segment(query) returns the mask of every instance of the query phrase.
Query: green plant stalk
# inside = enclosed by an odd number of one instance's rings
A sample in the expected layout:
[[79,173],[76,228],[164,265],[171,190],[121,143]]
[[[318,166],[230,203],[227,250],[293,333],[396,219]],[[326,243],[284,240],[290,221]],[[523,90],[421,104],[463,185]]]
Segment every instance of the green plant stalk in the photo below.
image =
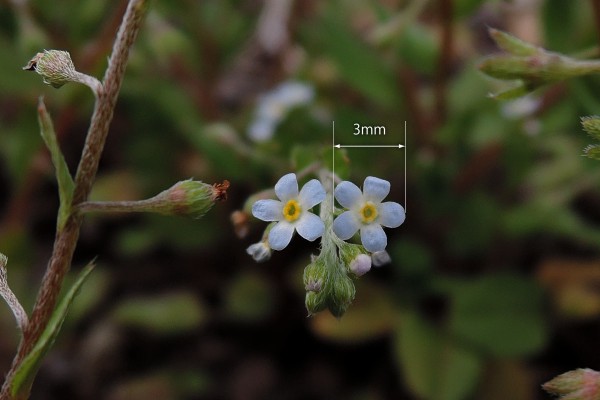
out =
[[320,206],[320,216],[324,223],[325,229],[321,243],[321,251],[317,259],[322,259],[325,269],[323,286],[318,295],[322,304],[325,305],[334,316],[339,318],[344,314],[347,308],[353,300],[355,295],[355,289],[351,280],[347,275],[346,268],[338,255],[338,248],[346,244],[333,233],[333,227],[334,213],[332,213],[334,206],[334,194],[332,190],[334,176],[330,171],[322,170],[320,173],[320,180],[326,191],[326,195],[325,199]]
[[[95,106],[83,151],[76,175],[71,210],[75,210],[77,205],[85,201],[89,195],[98,167],[116,102],[123,78],[130,50],[140,29],[148,4],[148,0],[130,0],[117,35],[102,84],[102,88],[97,94]],[[78,212],[72,211],[62,227],[57,230],[52,255],[42,282],[29,323],[25,330],[16,355],[0,392],[0,400],[20,400],[29,398],[29,387],[14,397],[10,389],[17,369],[36,345],[49,322],[55,308],[64,278],[69,269],[79,235],[82,218]]]

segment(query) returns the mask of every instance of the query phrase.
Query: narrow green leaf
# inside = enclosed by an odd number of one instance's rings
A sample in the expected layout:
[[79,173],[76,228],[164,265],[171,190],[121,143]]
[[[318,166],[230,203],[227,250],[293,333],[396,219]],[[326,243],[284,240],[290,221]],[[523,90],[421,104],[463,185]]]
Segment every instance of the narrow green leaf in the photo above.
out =
[[77,279],[55,309],[51,318],[40,338],[31,351],[25,358],[15,373],[11,389],[11,394],[16,397],[27,393],[44,357],[48,352],[52,346],[61,329],[63,322],[72,303],[82,285],[95,266],[94,261],[91,261],[80,273]]
[[503,31],[492,28],[489,28],[489,33],[492,38],[496,43],[498,47],[505,51],[514,55],[521,56],[528,56],[535,55],[539,49],[535,46]]
[[488,96],[496,100],[511,100],[527,95],[532,89],[527,88],[523,83],[519,83],[518,85],[497,93],[492,93]]
[[46,108],[41,96],[38,105],[38,119],[42,137],[51,154],[52,161],[56,170],[56,176],[58,184],[60,205],[58,216],[58,226],[60,230],[63,227],[70,213],[74,184],[73,180],[59,146],[51,118]]

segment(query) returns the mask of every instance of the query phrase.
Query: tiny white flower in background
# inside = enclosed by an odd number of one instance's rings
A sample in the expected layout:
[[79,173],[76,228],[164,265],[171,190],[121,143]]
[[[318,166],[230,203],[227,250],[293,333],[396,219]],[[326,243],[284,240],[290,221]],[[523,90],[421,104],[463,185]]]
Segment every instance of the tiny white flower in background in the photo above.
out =
[[387,237],[382,227],[394,228],[400,226],[405,220],[404,208],[395,202],[381,202],[389,194],[390,182],[374,177],[366,177],[362,191],[354,184],[348,181],[341,182],[335,189],[335,198],[344,208],[348,209],[334,220],[333,231],[341,240],[347,240],[360,230],[361,242],[367,251],[376,252],[384,250],[387,245]]
[[391,263],[391,258],[388,252],[384,250],[380,251],[377,251],[371,254],[371,257],[373,266],[378,267]]
[[264,262],[269,260],[271,256],[272,251],[267,242],[261,241],[262,242],[255,243],[249,246],[246,251],[256,262]]
[[265,221],[277,221],[276,225],[270,230],[268,237],[270,247],[275,250],[282,250],[288,245],[295,230],[300,236],[312,242],[324,233],[324,223],[319,217],[308,211],[325,199],[325,191],[320,182],[315,179],[308,182],[298,192],[298,183],[295,173],[290,173],[279,179],[275,186],[275,193],[280,200],[260,200],[253,204],[252,212],[255,217]]
[[371,257],[365,254],[359,254],[355,259],[350,262],[349,269],[357,276],[361,276],[368,272],[371,268]]
[[250,124],[247,132],[248,136],[253,140],[258,142],[270,139],[273,135],[278,125],[286,116],[292,108],[309,103],[314,98],[314,90],[311,86],[301,82],[292,81],[282,83],[269,92],[260,97],[255,113],[254,121]]
[[272,96],[281,104],[288,107],[293,107],[308,103],[314,98],[314,91],[313,87],[301,82],[293,81],[282,82],[274,91]]

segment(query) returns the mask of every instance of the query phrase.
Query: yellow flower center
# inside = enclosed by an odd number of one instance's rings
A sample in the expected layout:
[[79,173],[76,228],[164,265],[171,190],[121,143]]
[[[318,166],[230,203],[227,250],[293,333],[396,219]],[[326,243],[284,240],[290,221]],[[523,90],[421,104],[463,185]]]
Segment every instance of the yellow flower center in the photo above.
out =
[[372,222],[377,218],[378,214],[378,212],[376,206],[372,202],[368,201],[361,207],[361,208],[359,212],[360,216],[361,219],[363,223],[368,224]]
[[300,205],[296,200],[292,199],[293,200],[290,200],[284,205],[283,210],[283,215],[286,220],[290,222],[296,221],[300,216],[302,211]]

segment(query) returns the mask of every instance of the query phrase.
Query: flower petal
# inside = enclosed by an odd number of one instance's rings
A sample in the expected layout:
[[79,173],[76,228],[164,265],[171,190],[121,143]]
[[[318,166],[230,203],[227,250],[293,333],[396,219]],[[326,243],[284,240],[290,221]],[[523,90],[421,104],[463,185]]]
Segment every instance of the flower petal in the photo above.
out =
[[349,211],[346,211],[336,218],[333,223],[333,230],[336,235],[342,240],[346,240],[350,238],[357,232],[360,227],[360,223],[353,212]]
[[366,250],[371,252],[375,252],[384,250],[387,245],[387,237],[382,227],[378,223],[374,223],[362,227],[360,230],[361,241]]
[[283,203],[279,201],[270,199],[264,200],[259,200],[254,203],[252,207],[252,213],[255,217],[264,221],[280,221],[283,217]]
[[322,202],[325,198],[326,194],[324,189],[321,183],[318,180],[314,179],[305,184],[300,191],[298,198],[300,203],[303,208],[307,210]]
[[275,192],[278,198],[284,202],[289,200],[298,196],[298,184],[296,176],[293,172],[285,175],[279,179],[275,186]]
[[254,120],[248,129],[247,134],[253,141],[260,142],[268,140],[272,138],[276,127],[274,122],[268,119],[260,117]]
[[405,220],[405,212],[403,207],[399,204],[395,202],[385,202],[380,205],[378,209],[379,215],[377,222],[386,227],[395,228],[401,225]]
[[305,239],[311,241],[313,241],[322,235],[324,231],[324,224],[322,220],[317,216],[313,213],[305,212],[296,225],[296,229],[299,235]]
[[354,207],[362,198],[362,193],[360,189],[353,183],[348,181],[343,181],[339,184],[338,184],[335,190],[335,197],[340,204],[344,207],[349,209]]
[[390,188],[390,182],[376,177],[369,176],[365,180],[363,186],[363,190],[364,196],[366,200],[370,200],[376,202],[380,202],[389,194]]
[[269,233],[269,244],[272,249],[277,250],[281,250],[285,248],[290,242],[294,232],[294,226],[286,221],[280,221],[273,227]]

